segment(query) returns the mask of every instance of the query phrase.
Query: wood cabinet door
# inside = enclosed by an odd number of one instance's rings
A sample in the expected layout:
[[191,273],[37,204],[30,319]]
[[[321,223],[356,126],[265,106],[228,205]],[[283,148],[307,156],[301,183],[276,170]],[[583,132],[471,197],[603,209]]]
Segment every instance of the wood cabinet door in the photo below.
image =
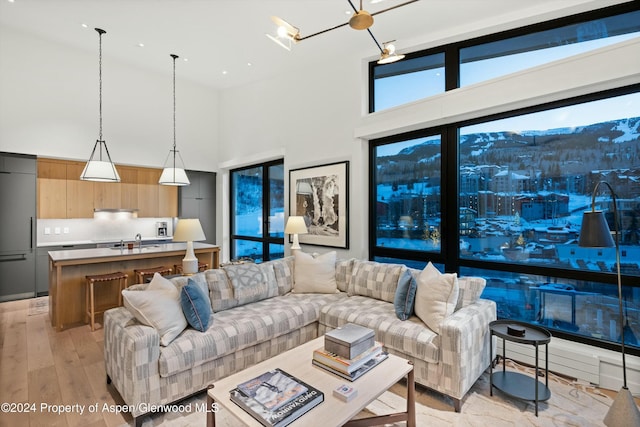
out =
[[138,217],[159,217],[159,186],[158,181],[160,177],[161,171],[156,169],[139,168],[138,173]]
[[66,218],[66,202],[67,198],[66,189],[66,164],[62,161],[55,160],[37,159],[37,217],[43,219]]
[[178,217],[178,187],[174,186],[159,185],[159,198],[158,217]]
[[85,166],[85,162],[67,162],[66,169],[67,174],[66,185],[67,200],[66,201],[66,218],[93,218],[94,206],[94,182],[90,181],[81,181],[80,176]]

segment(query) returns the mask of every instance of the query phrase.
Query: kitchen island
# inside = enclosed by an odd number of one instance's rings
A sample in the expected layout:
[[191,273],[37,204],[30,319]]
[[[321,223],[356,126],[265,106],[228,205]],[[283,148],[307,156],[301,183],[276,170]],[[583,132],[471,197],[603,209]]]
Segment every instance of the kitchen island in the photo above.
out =
[[[59,331],[83,324],[85,316],[85,284],[87,275],[105,274],[119,271],[128,274],[127,287],[135,283],[134,269],[162,266],[172,267],[181,264],[186,252],[186,243],[169,243],[137,247],[133,249],[107,248],[49,251],[49,313],[52,326]],[[219,268],[219,246],[194,242],[194,251],[199,262],[208,264],[209,268]],[[118,299],[117,289],[107,286],[96,289],[96,299],[107,302],[112,300],[115,306]]]

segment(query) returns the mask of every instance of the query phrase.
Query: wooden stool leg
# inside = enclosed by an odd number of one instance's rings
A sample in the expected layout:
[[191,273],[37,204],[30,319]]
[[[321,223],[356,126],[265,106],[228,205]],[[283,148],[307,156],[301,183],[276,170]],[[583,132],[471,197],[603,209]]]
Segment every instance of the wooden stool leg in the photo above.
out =
[[90,317],[91,327],[91,331],[95,331],[95,302],[94,287],[94,283],[95,282],[91,281],[90,286],[90,304],[91,308]]
[[84,322],[87,323],[89,322],[89,281],[87,280],[85,284],[85,297],[84,318]]

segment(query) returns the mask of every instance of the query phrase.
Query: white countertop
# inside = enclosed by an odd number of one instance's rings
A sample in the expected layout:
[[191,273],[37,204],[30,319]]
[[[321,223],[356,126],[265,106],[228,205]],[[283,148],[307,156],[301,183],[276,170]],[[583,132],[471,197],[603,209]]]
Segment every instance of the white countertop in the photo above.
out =
[[[100,248],[84,249],[61,250],[57,251],[49,251],[49,256],[52,261],[65,261],[100,258],[107,257],[119,257],[126,258],[132,256],[138,256],[141,254],[150,254],[166,252],[181,251],[186,251],[186,243],[165,243],[167,244],[147,245],[149,246],[142,245],[142,249],[135,248],[131,250],[125,249]],[[216,248],[217,246],[204,243],[194,242],[193,244],[194,250],[210,248]]]

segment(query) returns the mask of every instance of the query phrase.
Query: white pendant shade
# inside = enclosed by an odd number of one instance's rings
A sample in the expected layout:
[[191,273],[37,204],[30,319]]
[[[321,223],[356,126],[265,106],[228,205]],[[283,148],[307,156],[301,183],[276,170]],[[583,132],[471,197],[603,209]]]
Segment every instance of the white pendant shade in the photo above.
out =
[[163,185],[184,186],[189,185],[190,182],[184,169],[183,168],[169,167],[164,168],[159,180],[159,184]]
[[93,160],[89,160],[86,164],[84,169],[80,177],[81,180],[104,182],[120,182],[120,177],[113,163],[107,161]]

